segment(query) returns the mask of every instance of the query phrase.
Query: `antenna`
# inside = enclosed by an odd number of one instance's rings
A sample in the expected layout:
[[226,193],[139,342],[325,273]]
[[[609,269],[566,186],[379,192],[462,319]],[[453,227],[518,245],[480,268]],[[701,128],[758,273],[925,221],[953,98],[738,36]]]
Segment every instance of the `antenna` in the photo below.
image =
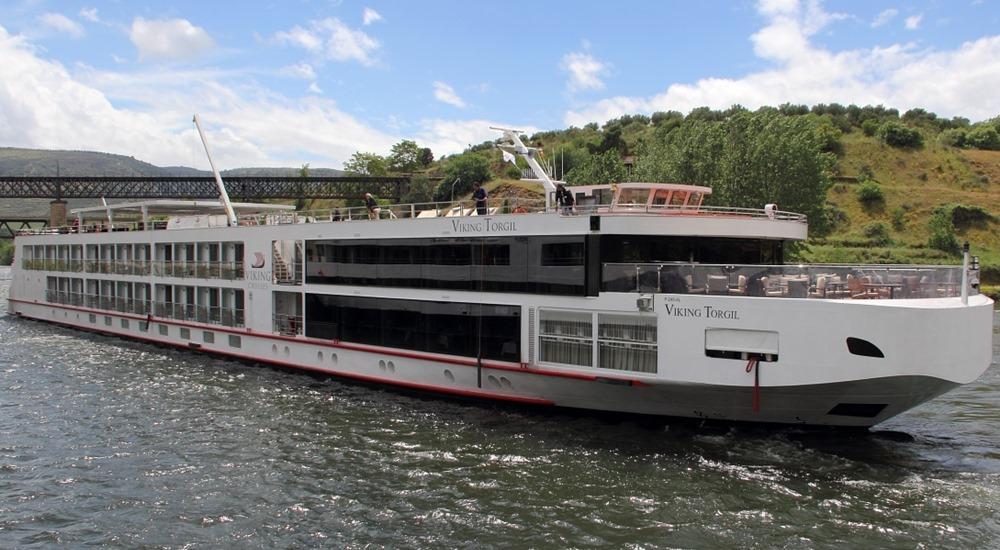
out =
[[210,152],[206,137],[203,131],[198,114],[194,114],[193,121],[197,128],[212,170],[220,195],[220,201],[226,211],[228,226],[235,226],[238,224],[237,219],[221,176],[215,165]]
[[539,164],[535,158],[536,149],[525,146],[519,136],[520,131],[516,130],[494,127],[489,128],[503,133],[504,138],[510,141],[509,143],[500,143],[496,147],[504,151],[522,156],[542,183],[545,190],[546,210],[551,206],[551,195],[556,191],[556,187],[547,173]]

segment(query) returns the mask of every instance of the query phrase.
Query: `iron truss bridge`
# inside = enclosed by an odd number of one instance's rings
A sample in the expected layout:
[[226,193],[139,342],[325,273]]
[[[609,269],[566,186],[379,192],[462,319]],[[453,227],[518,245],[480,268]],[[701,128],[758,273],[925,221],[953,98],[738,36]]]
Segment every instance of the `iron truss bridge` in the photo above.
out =
[[40,229],[48,226],[49,219],[38,216],[26,216],[22,217],[14,216],[0,216],[0,239],[9,239],[16,235],[18,231],[25,229]]
[[[63,177],[0,177],[0,198],[32,198],[65,199],[90,198],[125,199],[215,199],[219,196],[214,177]],[[380,177],[358,176],[332,177],[244,177],[225,177],[224,182],[231,199],[238,201],[250,201],[262,199],[294,199],[305,198],[328,199],[361,199],[368,191],[377,197],[398,200],[405,194],[410,181],[409,177]]]

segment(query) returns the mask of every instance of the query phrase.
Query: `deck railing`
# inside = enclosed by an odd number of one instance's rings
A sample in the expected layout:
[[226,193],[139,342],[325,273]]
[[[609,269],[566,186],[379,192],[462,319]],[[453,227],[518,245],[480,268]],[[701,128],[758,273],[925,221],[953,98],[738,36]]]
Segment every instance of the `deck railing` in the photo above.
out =
[[98,273],[103,274],[132,275],[146,276],[151,274],[169,277],[236,280],[243,279],[245,275],[243,262],[202,262],[126,260],[113,261],[107,260],[23,260],[22,267],[27,270]]
[[95,309],[140,315],[152,315],[156,317],[232,327],[245,327],[244,309],[233,308],[154,301],[52,290],[48,289],[46,293],[46,301],[50,303],[87,307]]
[[273,314],[273,332],[285,336],[292,336],[301,335],[303,330],[303,318],[299,315],[295,315]]
[[[816,264],[802,265],[743,265],[672,263],[604,263],[602,277],[602,291],[621,292],[725,295],[795,298],[852,299],[882,299],[953,297],[961,295],[962,266],[853,265]],[[978,273],[970,269],[970,281],[978,281]],[[969,295],[979,293],[975,285],[970,285]]]
[[[731,217],[780,220],[806,223],[806,216],[798,213],[779,211],[769,213],[762,209],[713,206],[688,207],[675,205],[619,204],[614,206],[598,204],[580,204],[569,208],[556,205],[546,207],[544,199],[527,199],[515,197],[497,197],[488,199],[486,205],[477,207],[475,201],[452,201],[383,205],[371,211],[366,206],[337,208],[298,212],[263,213],[238,216],[238,223],[242,226],[255,226],[337,222],[382,219],[429,218],[515,214],[533,214],[544,213],[567,216],[578,215],[642,215]],[[166,222],[120,221],[109,227],[105,223],[20,230],[17,235],[66,234],[123,231],[162,230],[167,228]]]

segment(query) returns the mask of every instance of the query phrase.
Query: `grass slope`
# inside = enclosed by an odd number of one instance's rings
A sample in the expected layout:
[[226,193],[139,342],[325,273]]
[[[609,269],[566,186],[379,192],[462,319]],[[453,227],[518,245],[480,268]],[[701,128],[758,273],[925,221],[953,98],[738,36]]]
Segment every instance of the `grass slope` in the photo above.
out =
[[[930,142],[922,148],[913,150],[892,148],[858,131],[843,135],[844,152],[839,162],[841,175],[853,177],[869,175],[881,185],[885,198],[883,203],[867,209],[857,198],[857,184],[840,182],[832,185],[827,200],[846,216],[828,236],[810,241],[801,254],[805,261],[844,262],[956,263],[960,258],[926,247],[929,235],[928,225],[934,208],[951,203],[980,206],[994,215],[994,221],[973,227],[956,229],[959,242],[969,241],[974,254],[979,255],[990,281],[1000,282],[1000,208],[1000,151],[965,150],[946,147]],[[862,229],[871,222],[882,222],[889,230],[892,244],[888,246],[872,246]]]

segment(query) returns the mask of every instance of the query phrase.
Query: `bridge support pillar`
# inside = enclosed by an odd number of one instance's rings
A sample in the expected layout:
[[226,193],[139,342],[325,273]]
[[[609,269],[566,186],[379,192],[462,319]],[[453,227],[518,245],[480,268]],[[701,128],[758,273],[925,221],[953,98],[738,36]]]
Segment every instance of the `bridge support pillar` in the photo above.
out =
[[61,199],[57,199],[50,202],[50,212],[49,227],[63,227],[67,225],[67,202]]

